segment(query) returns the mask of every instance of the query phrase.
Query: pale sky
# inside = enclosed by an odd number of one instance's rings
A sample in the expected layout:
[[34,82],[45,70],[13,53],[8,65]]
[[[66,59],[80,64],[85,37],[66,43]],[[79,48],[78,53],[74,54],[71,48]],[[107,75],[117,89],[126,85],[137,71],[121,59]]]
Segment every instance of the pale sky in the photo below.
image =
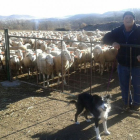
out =
[[117,11],[128,8],[140,8],[139,1],[139,0],[96,0],[1,0],[0,15],[4,15],[4,16],[16,14],[21,15],[29,15],[39,17],[48,17],[46,18],[53,17],[61,17],[69,15],[81,14],[94,13],[103,13],[109,11]]

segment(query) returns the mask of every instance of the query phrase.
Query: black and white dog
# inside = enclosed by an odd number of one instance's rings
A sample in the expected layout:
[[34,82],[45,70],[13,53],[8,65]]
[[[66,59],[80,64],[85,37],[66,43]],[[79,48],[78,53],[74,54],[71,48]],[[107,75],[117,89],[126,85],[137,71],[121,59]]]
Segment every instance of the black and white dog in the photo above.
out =
[[84,114],[87,122],[88,122],[92,121],[87,117],[87,115],[89,111],[92,115],[94,119],[95,123],[96,138],[99,140],[101,140],[99,129],[99,128],[98,124],[100,119],[104,120],[103,121],[103,126],[105,134],[109,135],[110,133],[107,129],[107,124],[108,112],[110,111],[111,107],[109,103],[109,98],[112,96],[108,95],[104,97],[101,97],[97,95],[93,95],[93,96],[88,93],[82,93],[78,95],[78,99],[77,102],[74,100],[70,101],[70,103],[72,103],[76,105],[76,109],[77,109],[75,116],[75,122],[76,124],[80,124],[77,120],[78,116],[83,110],[85,107],[85,111]]

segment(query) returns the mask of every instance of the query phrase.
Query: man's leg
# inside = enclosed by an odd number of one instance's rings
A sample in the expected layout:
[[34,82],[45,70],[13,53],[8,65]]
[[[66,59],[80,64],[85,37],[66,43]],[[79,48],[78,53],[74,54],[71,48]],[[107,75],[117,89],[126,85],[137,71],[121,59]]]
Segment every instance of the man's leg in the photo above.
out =
[[[121,66],[123,65],[118,65],[118,73],[120,85],[122,94],[122,98],[124,102],[125,105],[128,105],[128,101],[129,87],[129,83],[130,71],[129,67]],[[130,105],[132,101],[132,98],[130,94],[129,103]]]
[[140,68],[132,68],[132,83],[134,91],[133,100],[133,105],[140,106]]

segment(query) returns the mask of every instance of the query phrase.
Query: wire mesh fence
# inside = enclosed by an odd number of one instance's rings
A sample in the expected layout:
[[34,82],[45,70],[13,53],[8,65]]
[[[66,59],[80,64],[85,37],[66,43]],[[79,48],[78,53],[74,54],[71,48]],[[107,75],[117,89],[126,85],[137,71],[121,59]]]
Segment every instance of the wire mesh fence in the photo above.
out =
[[[55,90],[68,94],[72,94],[87,91],[91,93],[95,92],[104,93],[104,94],[110,90],[110,86],[113,86],[113,83],[117,85],[116,87],[119,85],[118,80],[117,73],[115,72],[117,67],[117,63],[111,62],[106,62],[104,66],[103,75],[101,75],[101,70],[102,68],[100,64],[95,62],[93,54],[93,50],[96,44],[101,45],[102,45],[101,42],[97,41],[92,42],[88,41],[84,42],[85,41],[79,41],[59,39],[53,39],[43,38],[31,37],[19,36],[11,35],[7,35],[7,39],[10,40],[10,38],[25,39],[26,39],[26,43],[32,40],[35,43],[31,45],[33,46],[22,47],[16,46],[18,47],[11,47],[10,46],[9,51],[11,55],[12,51],[14,55],[9,56],[10,60],[9,65],[10,67],[8,72],[10,73],[10,79],[14,79],[13,80],[17,79],[23,82],[36,85],[50,90]],[[37,63],[38,56],[40,52],[39,53],[37,52],[40,48],[39,42],[44,42],[48,45],[47,48],[49,48],[48,46],[52,45],[51,52],[55,52],[54,49],[56,49],[52,44],[57,41],[58,42],[56,46],[60,49],[58,50],[57,50],[61,55],[63,51],[68,50],[71,59],[66,67],[68,69],[64,68],[66,64],[63,60],[64,60],[64,56],[60,55],[62,57],[61,58],[54,56],[53,55],[53,60],[58,58],[62,61],[61,62],[56,61],[56,62],[52,67],[52,72],[54,73],[54,77],[51,77],[51,73],[47,79],[47,75],[42,76],[44,75],[43,74],[38,68],[39,63]],[[29,68],[24,66],[26,65],[23,65],[23,61],[18,63],[12,65],[11,60],[13,59],[19,61],[20,61],[21,57],[14,56],[18,49],[20,49],[24,59],[30,54],[32,54],[32,59],[34,58],[35,59],[34,64],[32,63]],[[60,63],[59,75],[56,71],[56,66],[55,68],[56,63]],[[77,56],[75,52],[76,52],[77,48],[80,52],[80,56]],[[79,46],[77,45],[79,47],[73,47],[72,43],[79,44]],[[45,49],[40,53],[48,53]],[[64,41],[66,45],[65,49],[63,45]],[[88,51],[83,47],[85,45],[88,49]],[[40,67],[43,69],[47,69],[47,66],[46,68],[42,66]],[[41,72],[41,78],[39,78],[40,76],[39,76]],[[60,83],[58,80],[60,76]],[[7,44],[7,48],[9,45],[11,44]],[[73,61],[72,59],[73,56]],[[41,62],[44,60],[40,61]],[[18,70],[20,69],[21,71]]]

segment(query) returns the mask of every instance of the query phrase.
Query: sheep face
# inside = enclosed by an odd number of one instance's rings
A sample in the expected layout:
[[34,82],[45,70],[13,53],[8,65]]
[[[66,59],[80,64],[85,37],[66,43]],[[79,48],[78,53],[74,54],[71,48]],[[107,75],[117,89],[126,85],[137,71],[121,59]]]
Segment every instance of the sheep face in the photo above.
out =
[[20,50],[16,50],[15,53],[19,58],[23,58],[23,55],[22,50],[18,49]]
[[47,62],[52,66],[54,65],[53,56],[50,54],[49,53],[46,57]]
[[76,57],[80,59],[82,57],[82,53],[81,50],[77,49],[75,52],[75,55],[78,56]]
[[32,54],[29,54],[25,57],[27,57],[31,60],[29,61],[33,61],[32,62],[36,60],[36,55]]
[[62,51],[62,58],[65,60],[71,61],[71,59],[70,52],[66,51]]
[[93,53],[94,55],[98,55],[102,53],[102,49],[101,46],[97,46],[99,45],[95,46],[94,50],[93,48]]

